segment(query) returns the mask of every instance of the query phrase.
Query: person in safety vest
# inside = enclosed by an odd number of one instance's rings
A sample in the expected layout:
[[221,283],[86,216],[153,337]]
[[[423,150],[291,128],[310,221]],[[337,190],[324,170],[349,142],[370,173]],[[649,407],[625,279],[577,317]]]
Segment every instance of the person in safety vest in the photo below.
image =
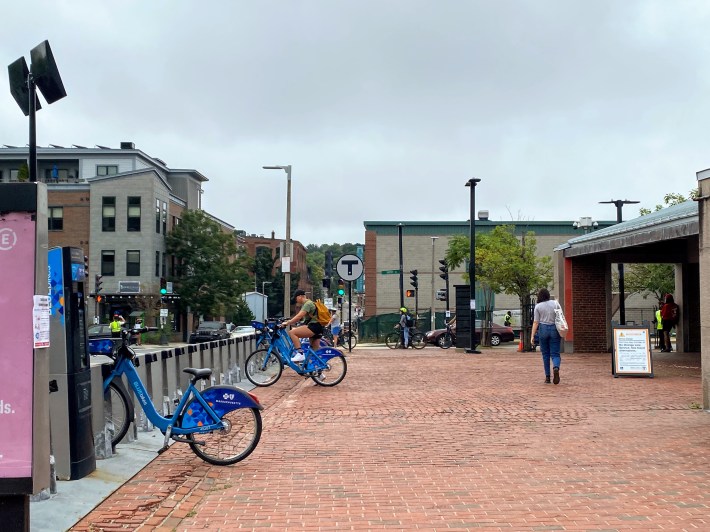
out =
[[656,347],[659,348],[664,347],[663,332],[663,326],[661,313],[661,309],[658,308],[655,313],[656,333]]
[[114,313],[113,319],[110,323],[110,327],[112,335],[112,337],[116,338],[120,338],[121,334],[121,330],[124,323],[125,323],[125,319],[118,313]]

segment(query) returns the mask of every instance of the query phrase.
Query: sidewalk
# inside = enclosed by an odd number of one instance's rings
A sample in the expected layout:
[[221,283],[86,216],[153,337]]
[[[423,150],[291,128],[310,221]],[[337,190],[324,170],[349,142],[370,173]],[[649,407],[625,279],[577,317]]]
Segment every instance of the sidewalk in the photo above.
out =
[[414,530],[710,530],[710,415],[698,408],[701,402],[699,354],[653,353],[655,378],[615,378],[610,375],[610,355],[563,355],[561,385],[545,385],[539,353],[517,353],[513,345],[472,354],[429,347],[423,350],[356,349],[348,357],[348,373],[341,385],[326,389],[287,371],[275,386],[254,390],[264,405],[264,430],[257,450],[244,462],[228,467],[208,466],[179,443],[150,463],[73,527],[77,532],[119,529],[171,531],[271,528],[275,530]]

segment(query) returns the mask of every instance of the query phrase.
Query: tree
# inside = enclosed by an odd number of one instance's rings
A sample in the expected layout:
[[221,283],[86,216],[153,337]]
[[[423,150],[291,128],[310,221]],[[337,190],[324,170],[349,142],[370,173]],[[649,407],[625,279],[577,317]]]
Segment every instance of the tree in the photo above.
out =
[[[529,312],[531,296],[541,288],[549,286],[552,281],[552,262],[550,257],[538,257],[536,239],[533,232],[527,232],[519,237],[515,235],[515,226],[500,225],[496,227],[489,233],[476,236],[476,281],[484,290],[484,299],[486,291],[493,293],[504,293],[518,296],[522,310],[523,340],[528,348],[530,319]],[[463,235],[457,235],[450,240],[446,256],[447,263],[453,268],[459,266],[462,262],[470,257],[470,239]],[[492,307],[492,298],[487,298],[489,306]],[[464,274],[465,280],[469,276]]]
[[180,296],[180,303],[184,310],[190,309],[196,316],[203,315],[211,317],[223,316],[237,308],[242,295],[250,285],[248,272],[252,267],[252,260],[245,253],[239,252],[234,234],[224,232],[218,224],[207,217],[203,211],[191,210],[185,212],[180,223],[166,237],[166,251],[175,257],[179,265],[177,274],[173,281]]

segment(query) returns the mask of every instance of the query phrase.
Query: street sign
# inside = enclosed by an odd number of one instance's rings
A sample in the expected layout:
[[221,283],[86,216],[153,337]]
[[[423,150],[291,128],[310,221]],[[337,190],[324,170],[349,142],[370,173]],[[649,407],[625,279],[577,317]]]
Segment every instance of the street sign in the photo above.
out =
[[337,262],[336,269],[337,273],[343,280],[352,282],[361,277],[364,271],[363,261],[358,256],[350,254],[346,254],[339,258]]
[[399,274],[400,272],[399,268],[394,270],[385,270],[381,271],[381,274]]

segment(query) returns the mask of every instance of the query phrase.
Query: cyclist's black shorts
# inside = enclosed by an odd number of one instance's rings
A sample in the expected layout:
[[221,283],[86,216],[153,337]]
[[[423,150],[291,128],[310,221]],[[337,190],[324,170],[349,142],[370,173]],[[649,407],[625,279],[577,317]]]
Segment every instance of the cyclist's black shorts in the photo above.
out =
[[323,334],[323,327],[318,321],[314,320],[307,324],[308,329],[314,333],[311,339],[320,339]]

